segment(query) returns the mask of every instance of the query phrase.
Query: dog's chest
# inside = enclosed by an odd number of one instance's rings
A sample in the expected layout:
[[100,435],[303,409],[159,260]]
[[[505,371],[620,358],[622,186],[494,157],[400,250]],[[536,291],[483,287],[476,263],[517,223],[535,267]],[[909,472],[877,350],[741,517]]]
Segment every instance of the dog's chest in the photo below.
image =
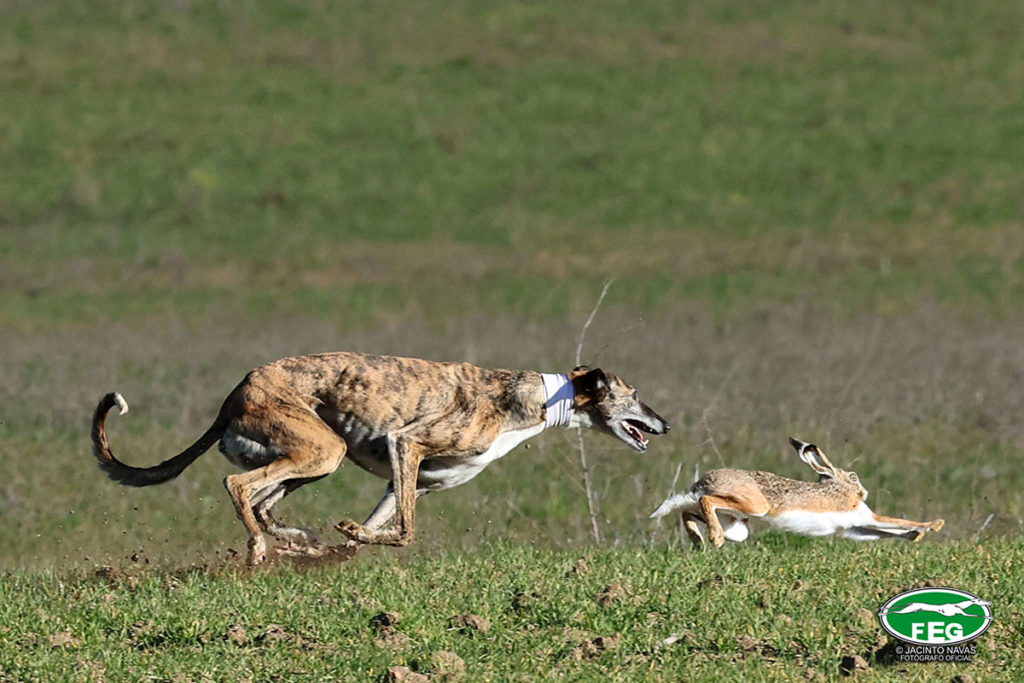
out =
[[505,432],[499,435],[486,450],[476,455],[447,456],[441,455],[426,459],[420,464],[418,486],[435,490],[451,488],[468,482],[494,461],[502,457],[524,441],[539,433],[546,427],[541,423],[531,427]]

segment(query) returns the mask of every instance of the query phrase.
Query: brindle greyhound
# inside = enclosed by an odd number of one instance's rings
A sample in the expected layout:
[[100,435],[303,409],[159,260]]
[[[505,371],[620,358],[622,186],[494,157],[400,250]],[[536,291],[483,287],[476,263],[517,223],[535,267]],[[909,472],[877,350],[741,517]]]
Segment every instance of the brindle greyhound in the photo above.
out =
[[287,494],[336,470],[346,453],[359,467],[390,481],[384,496],[362,525],[348,519],[337,525],[352,548],[362,544],[406,545],[413,539],[415,503],[419,496],[465,483],[516,446],[549,426],[588,427],[616,436],[637,451],[645,452],[649,441],[642,433],[665,434],[670,425],[637,397],[636,391],[622,380],[597,369],[578,367],[566,375],[482,368],[466,363],[449,363],[347,352],[286,358],[252,370],[226,398],[214,423],[195,443],[176,456],[150,468],[131,467],[118,460],[110,450],[105,431],[106,414],[116,405],[125,414],[128,405],[119,393],[106,394],[95,410],[92,429],[93,450],[102,470],[113,480],[129,486],[152,486],[174,478],[219,440],[219,450],[244,472],[227,476],[223,482],[249,535],[247,563],[257,565],[266,558],[263,530],[285,543],[280,553],[316,556],[328,551],[308,530],[283,526],[271,514],[272,507]]

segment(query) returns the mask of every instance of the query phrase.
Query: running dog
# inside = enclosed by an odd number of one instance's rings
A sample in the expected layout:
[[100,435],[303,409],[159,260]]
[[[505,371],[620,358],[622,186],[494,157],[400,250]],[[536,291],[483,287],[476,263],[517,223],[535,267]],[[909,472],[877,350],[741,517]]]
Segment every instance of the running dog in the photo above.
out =
[[211,427],[183,452],[151,468],[126,466],[111,453],[105,430],[106,415],[116,405],[123,415],[129,408],[120,393],[108,393],[97,406],[92,423],[93,452],[102,470],[113,480],[128,486],[151,486],[173,479],[219,440],[219,451],[244,472],[227,476],[223,483],[248,534],[248,565],[256,566],[266,559],[264,531],[286,544],[277,550],[284,554],[318,556],[329,550],[308,530],[284,526],[271,515],[272,507],[289,493],[336,470],[346,454],[360,467],[389,481],[385,494],[363,524],[347,519],[336,526],[352,548],[364,544],[406,545],[413,539],[415,506],[417,497],[463,484],[525,440],[552,426],[593,428],[616,437],[638,452],[645,452],[649,442],[644,433],[662,435],[670,429],[666,421],[638,398],[635,389],[617,377],[581,365],[567,374],[482,368],[466,363],[453,363],[345,352],[285,358],[252,370],[225,400]]

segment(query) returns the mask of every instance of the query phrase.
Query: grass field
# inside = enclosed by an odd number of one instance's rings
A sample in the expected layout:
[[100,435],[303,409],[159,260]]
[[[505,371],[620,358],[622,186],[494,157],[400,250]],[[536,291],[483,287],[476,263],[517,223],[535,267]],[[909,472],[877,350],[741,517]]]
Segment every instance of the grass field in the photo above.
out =
[[[877,680],[946,680],[965,673],[977,680],[1012,680],[1024,664],[1020,641],[1021,544],[999,540],[985,547],[963,542],[924,545],[815,543],[776,538],[755,547],[686,554],[670,549],[558,552],[499,542],[486,546],[484,554],[444,553],[399,561],[383,552],[340,566],[268,569],[253,573],[220,567],[153,571],[143,559],[128,568],[60,577],[46,574],[8,575],[0,589],[5,674],[16,680],[375,680],[391,666],[406,666],[441,680],[764,680],[840,678],[844,660],[858,656],[871,663],[870,675]],[[874,613],[895,592],[927,582],[952,582],[981,592],[1002,607],[971,664],[901,664],[893,661],[893,646],[879,628]],[[443,677],[452,667],[438,653],[455,653],[465,667],[461,676]],[[384,611],[395,615],[379,626],[374,619]]]
[[[0,2],[0,512],[1,680],[374,678],[393,662],[431,671],[430,653],[451,648],[466,660],[467,680],[568,677],[773,679],[810,673],[837,678],[842,656],[875,654],[880,630],[857,619],[897,590],[934,578],[992,599],[997,620],[971,666],[901,668],[876,655],[869,675],[1000,678],[1021,665],[1024,636],[1016,625],[1024,511],[1024,314],[1024,15],[1019,2],[940,4],[751,2],[437,3]],[[284,355],[345,348],[557,372],[572,367],[581,326],[609,278],[613,284],[586,337],[583,360],[624,376],[675,427],[641,458],[596,435],[586,437],[604,542],[593,546],[574,433],[547,432],[461,488],[421,500],[414,547],[371,551],[347,564],[242,572],[243,535],[220,484],[230,465],[212,452],[169,485],[141,490],[118,489],[100,476],[89,454],[88,417],[101,394],[117,388],[133,408],[109,423],[114,450],[131,464],[152,464],[182,449],[208,426],[223,397],[251,367]],[[712,467],[740,465],[806,477],[785,441],[790,434],[822,445],[837,464],[857,468],[879,512],[948,523],[919,547],[816,543],[768,534],[719,555],[679,549],[677,526],[645,519],[664,495]],[[350,464],[278,506],[287,520],[317,528],[370,511],[384,485]],[[398,650],[375,646],[368,619],[381,610],[399,611],[411,644]],[[485,639],[446,630],[449,616],[476,611],[495,625]],[[615,650],[576,658],[574,647],[617,633]],[[614,581],[634,591],[606,610],[593,597]],[[273,622],[286,632],[272,648],[257,640]],[[223,640],[230,623],[246,627],[248,645]],[[510,607],[516,592],[541,596],[521,610]],[[563,577],[584,556],[589,574]]]

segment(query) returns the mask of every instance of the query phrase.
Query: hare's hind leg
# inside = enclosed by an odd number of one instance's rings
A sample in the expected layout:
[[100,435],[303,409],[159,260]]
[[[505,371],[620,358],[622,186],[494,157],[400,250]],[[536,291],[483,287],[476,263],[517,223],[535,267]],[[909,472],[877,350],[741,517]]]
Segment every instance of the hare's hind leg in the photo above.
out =
[[926,522],[921,522],[884,516],[871,513],[871,520],[845,530],[838,535],[849,539],[862,541],[886,538],[900,538],[914,542],[919,541],[927,531],[936,531],[944,527],[944,520],[940,519]]
[[944,525],[944,520],[940,519],[924,522],[920,522],[904,519],[884,516],[872,513],[872,523],[861,525],[862,526],[875,529],[886,532],[895,532],[917,530],[923,532],[930,531],[939,531]]
[[839,534],[840,537],[856,541],[869,541],[890,538],[904,539],[913,542],[919,541],[925,534],[925,530],[919,529],[915,529],[899,531],[895,530],[885,530],[863,526],[858,526],[845,529]]
[[700,516],[691,512],[684,512],[682,516],[683,525],[693,545],[697,547],[702,547],[704,543],[704,538],[698,525],[702,520]]
[[[715,547],[721,547],[727,538],[737,541],[745,540],[747,536],[746,518],[764,516],[770,509],[768,502],[759,490],[751,488],[730,490],[728,495],[706,495],[701,497],[699,501],[704,520],[708,524],[710,540]],[[725,510],[730,518],[728,536],[716,513],[719,508]]]
[[708,526],[710,542],[718,549],[725,543],[725,534],[717,514],[717,509],[735,510],[739,517],[744,515],[745,511],[739,508],[735,502],[723,497],[711,495],[705,495],[700,498],[699,502],[704,520]]

